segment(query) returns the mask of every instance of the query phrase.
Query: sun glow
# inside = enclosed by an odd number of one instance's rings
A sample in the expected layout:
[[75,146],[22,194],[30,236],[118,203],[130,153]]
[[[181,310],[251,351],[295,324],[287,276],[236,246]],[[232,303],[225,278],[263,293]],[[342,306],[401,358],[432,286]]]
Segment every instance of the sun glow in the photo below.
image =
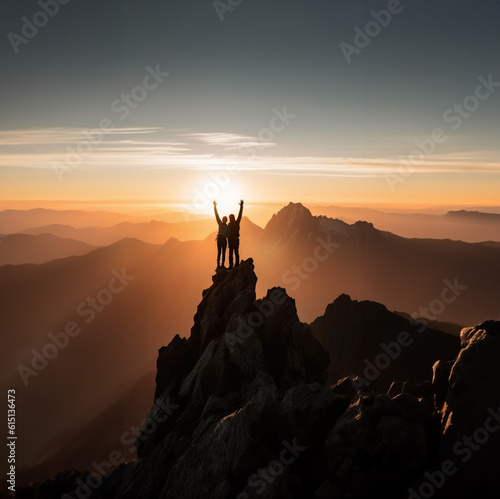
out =
[[239,205],[240,200],[244,199],[244,191],[239,184],[234,178],[230,178],[227,184],[217,184],[214,182],[210,185],[210,189],[206,186],[198,192],[203,192],[206,202],[203,206],[203,212],[207,214],[213,214],[213,201],[217,201],[217,206],[220,217],[227,216],[231,214],[238,215]]

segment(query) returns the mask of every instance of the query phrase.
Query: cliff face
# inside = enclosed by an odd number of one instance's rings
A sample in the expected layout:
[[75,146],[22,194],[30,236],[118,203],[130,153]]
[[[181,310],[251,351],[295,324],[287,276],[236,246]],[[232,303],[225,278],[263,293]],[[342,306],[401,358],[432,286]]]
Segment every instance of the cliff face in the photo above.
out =
[[305,396],[327,399],[327,403],[316,417],[322,421],[340,415],[347,407],[347,402],[323,386],[326,381],[328,356],[306,326],[298,320],[294,302],[282,288],[272,288],[262,300],[255,300],[256,277],[251,259],[231,271],[221,271],[214,276],[212,287],[205,291],[197,311],[189,339],[174,338],[169,346],[159,350],[156,399],[144,430],[137,440],[139,460],[117,471],[111,479],[116,497],[144,498],[159,497],[233,497],[245,489],[250,476],[274,459],[287,438],[290,445],[294,446],[294,435],[289,435],[280,415],[284,411],[282,404],[296,404],[290,391],[299,386],[310,386]]

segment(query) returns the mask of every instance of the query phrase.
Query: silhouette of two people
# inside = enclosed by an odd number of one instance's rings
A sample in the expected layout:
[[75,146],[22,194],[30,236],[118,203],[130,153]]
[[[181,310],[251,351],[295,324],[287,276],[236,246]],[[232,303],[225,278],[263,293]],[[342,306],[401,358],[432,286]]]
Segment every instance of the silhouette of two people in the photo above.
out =
[[226,221],[228,220],[226,216],[220,219],[217,208],[217,203],[213,201],[215,216],[219,227],[218,234],[216,239],[217,243],[217,269],[224,267],[226,250],[227,246],[229,246],[229,269],[233,269],[233,261],[236,267],[239,265],[239,242],[240,224],[242,216],[244,202],[242,199],[239,203],[240,207],[237,219],[233,214],[229,215],[229,223]]

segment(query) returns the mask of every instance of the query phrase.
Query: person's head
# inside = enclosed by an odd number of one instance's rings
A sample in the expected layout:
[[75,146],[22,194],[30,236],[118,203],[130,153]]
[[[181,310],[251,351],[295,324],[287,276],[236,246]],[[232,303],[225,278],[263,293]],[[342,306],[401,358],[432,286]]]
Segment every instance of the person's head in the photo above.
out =
[[227,217],[225,216],[223,216],[222,221],[225,225],[227,222]]
[[235,221],[235,217],[234,214],[230,214],[229,217],[230,222],[234,222]]

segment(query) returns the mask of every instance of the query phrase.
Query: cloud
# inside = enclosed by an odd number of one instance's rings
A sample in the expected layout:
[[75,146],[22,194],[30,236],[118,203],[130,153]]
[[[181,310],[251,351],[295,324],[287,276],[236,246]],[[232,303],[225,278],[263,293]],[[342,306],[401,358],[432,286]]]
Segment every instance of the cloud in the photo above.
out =
[[22,130],[0,130],[0,145],[5,146],[26,146],[66,144],[70,142],[75,142],[83,139],[89,135],[96,136],[99,132],[104,137],[155,133],[163,129],[157,127],[135,128],[97,129],[73,128],[53,127],[51,128],[28,129]]
[[[268,151],[262,152],[260,148],[273,147],[274,143],[263,143],[254,137],[222,132],[205,132],[191,133],[185,130],[170,130],[159,127],[136,127],[102,131],[102,136],[97,144],[81,155],[78,168],[117,168],[211,170],[221,170],[231,166],[234,170],[253,171],[268,174],[298,176],[348,176],[355,177],[397,174],[402,166],[408,163],[408,156],[377,157],[301,156],[270,155]],[[95,131],[76,128],[54,128],[0,131],[0,167],[21,168],[53,168],[54,163],[64,163],[68,158],[68,154],[75,153]],[[461,151],[452,153],[428,155],[414,165],[414,173],[500,173],[500,164],[496,151]],[[245,154],[245,148],[254,148],[255,154]],[[219,149],[211,149],[212,145]]]
[[222,132],[202,132],[198,133],[194,133],[184,134],[185,137],[190,137],[212,146],[220,146],[227,150],[235,150],[247,148],[255,148],[262,149],[276,146],[276,143],[272,142],[263,142],[257,137],[248,136],[237,134]]

